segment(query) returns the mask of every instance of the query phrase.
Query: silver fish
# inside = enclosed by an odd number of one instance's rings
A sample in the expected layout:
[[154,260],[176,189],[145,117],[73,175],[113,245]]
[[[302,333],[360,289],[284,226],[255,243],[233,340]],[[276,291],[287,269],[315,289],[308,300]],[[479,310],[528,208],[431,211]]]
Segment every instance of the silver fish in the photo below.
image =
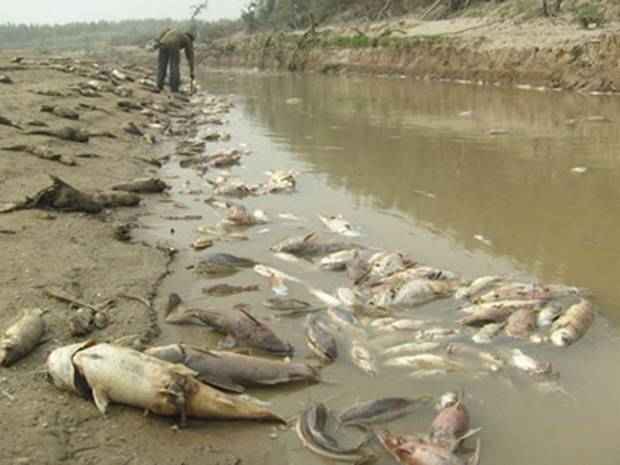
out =
[[0,365],[8,366],[29,354],[40,342],[44,332],[45,326],[42,318],[43,310],[38,309],[25,309],[24,314],[17,322],[12,325],[4,332],[4,336],[0,340]]
[[481,329],[472,336],[472,341],[478,344],[488,344],[499,334],[506,324],[504,321],[500,323],[488,323],[484,325]]
[[329,361],[334,361],[337,357],[338,354],[336,342],[333,336],[325,330],[325,325],[318,316],[310,316],[307,321],[306,334],[308,340],[308,344],[311,350],[322,359]]
[[511,314],[508,318],[505,330],[509,336],[517,338],[527,337],[537,329],[537,315],[533,309],[527,308],[523,308],[517,310]]
[[573,305],[561,316],[554,322],[550,329],[551,339],[552,343],[557,346],[568,346],[580,339],[585,333],[593,321],[595,316],[593,308],[593,304],[590,300],[584,299],[578,303]]

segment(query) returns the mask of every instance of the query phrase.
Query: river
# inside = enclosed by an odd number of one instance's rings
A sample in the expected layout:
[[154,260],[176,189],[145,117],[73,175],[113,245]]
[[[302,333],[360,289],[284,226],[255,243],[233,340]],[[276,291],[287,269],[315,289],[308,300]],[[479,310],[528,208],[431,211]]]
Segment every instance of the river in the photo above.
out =
[[[529,283],[560,283],[590,290],[598,316],[584,337],[567,349],[502,337],[482,348],[470,342],[471,330],[448,340],[455,348],[452,356],[471,362],[480,349],[504,356],[515,346],[536,359],[549,361],[559,377],[550,385],[508,366],[497,372],[455,368],[445,373],[422,376],[414,369],[384,366],[384,349],[413,336],[406,334],[387,337],[346,327],[334,332],[340,353],[337,361],[322,368],[322,383],[252,390],[248,393],[271,402],[273,410],[292,418],[308,400],[325,400],[335,413],[357,402],[385,396],[438,396],[449,390],[464,389],[472,429],[481,427],[482,463],[510,465],[534,464],[617,464],[620,449],[611,432],[620,430],[620,408],[615,387],[620,380],[620,346],[618,337],[620,290],[615,282],[620,273],[620,181],[620,129],[613,119],[619,101],[614,97],[484,86],[469,83],[417,81],[395,77],[343,77],[222,70],[205,72],[200,77],[203,88],[236,104],[222,130],[232,134],[231,142],[208,143],[207,151],[240,146],[251,151],[231,173],[248,182],[266,182],[266,170],[294,169],[300,172],[295,193],[249,197],[241,201],[248,210],[264,209],[271,222],[245,230],[249,241],[218,242],[210,249],[195,251],[190,247],[199,225],[215,225],[225,214],[203,203],[211,192],[203,180],[219,173],[207,172],[204,177],[189,169],[180,169],[176,158],[161,171],[173,185],[170,202],[162,203],[143,234],[151,241],[164,239],[181,250],[161,288],[161,301],[173,290],[188,304],[228,308],[241,302],[296,348],[295,361],[321,364],[310,355],[303,329],[305,318],[283,318],[260,303],[273,295],[265,278],[249,270],[219,280],[200,278],[187,269],[201,257],[218,251],[248,257],[299,278],[304,284],[289,283],[290,295],[321,307],[323,303],[307,291],[309,286],[334,294],[337,287],[349,285],[345,274],[318,270],[312,264],[280,260],[268,248],[286,237],[326,232],[317,214],[341,214],[362,233],[351,241],[379,250],[398,251],[421,263],[471,278],[498,274]],[[223,426],[232,441],[253,441],[260,450],[269,434],[269,460],[260,454],[249,457],[249,463],[332,463],[303,447],[291,425],[280,430],[245,424]],[[400,316],[431,319],[436,325],[454,327],[458,303],[451,297],[401,311]],[[182,341],[214,348],[220,337],[202,328],[163,324],[159,344]],[[381,426],[399,434],[426,433],[436,412],[429,406]],[[377,374],[369,375],[354,364],[349,352],[353,339],[367,346],[377,359]],[[234,285],[260,284],[260,291],[219,298],[206,296],[201,289],[222,281]],[[363,433],[355,427],[344,427],[330,432],[343,444],[352,445]],[[185,215],[199,215],[199,221],[177,219]],[[471,450],[476,440],[468,438],[466,445]],[[378,463],[393,463],[388,457]]]

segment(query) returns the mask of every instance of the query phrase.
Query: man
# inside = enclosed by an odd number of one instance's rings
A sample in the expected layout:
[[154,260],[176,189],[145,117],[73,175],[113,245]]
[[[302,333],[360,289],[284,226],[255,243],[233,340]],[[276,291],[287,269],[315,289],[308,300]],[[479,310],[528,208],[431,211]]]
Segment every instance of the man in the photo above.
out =
[[155,48],[159,50],[157,81],[157,87],[161,90],[163,90],[168,64],[170,62],[170,87],[173,92],[178,92],[180,83],[180,50],[184,48],[190,71],[190,77],[193,81],[195,77],[194,70],[194,50],[193,45],[194,37],[190,32],[183,33],[178,30],[173,28],[169,28],[164,31],[156,41]]

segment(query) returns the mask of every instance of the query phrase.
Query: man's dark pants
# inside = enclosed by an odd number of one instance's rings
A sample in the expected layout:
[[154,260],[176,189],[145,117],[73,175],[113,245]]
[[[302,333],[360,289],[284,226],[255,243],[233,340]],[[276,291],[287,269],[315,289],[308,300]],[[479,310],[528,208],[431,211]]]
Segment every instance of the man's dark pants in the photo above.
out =
[[168,64],[170,62],[170,87],[173,92],[177,92],[179,90],[180,80],[180,51],[174,49],[160,48],[159,52],[157,80],[157,87],[161,90],[163,90]]

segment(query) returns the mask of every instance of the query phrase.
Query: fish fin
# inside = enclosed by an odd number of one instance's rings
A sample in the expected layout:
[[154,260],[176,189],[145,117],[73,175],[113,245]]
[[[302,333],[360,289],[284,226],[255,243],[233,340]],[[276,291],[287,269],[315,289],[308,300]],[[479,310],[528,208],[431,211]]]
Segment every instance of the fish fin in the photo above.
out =
[[476,443],[476,447],[474,453],[469,459],[467,463],[469,464],[467,465],[478,465],[480,460],[481,446],[481,442],[479,438],[478,438]]
[[480,428],[471,429],[458,438],[458,442],[464,441],[466,439],[476,434],[482,430],[482,428],[478,427]]
[[245,390],[244,386],[235,383],[229,379],[224,379],[213,377],[206,375],[201,374],[197,376],[198,380],[208,385],[218,388],[236,393],[243,393]]
[[96,405],[100,412],[105,415],[107,407],[109,403],[109,399],[104,389],[98,386],[94,386],[92,389],[93,398]]

